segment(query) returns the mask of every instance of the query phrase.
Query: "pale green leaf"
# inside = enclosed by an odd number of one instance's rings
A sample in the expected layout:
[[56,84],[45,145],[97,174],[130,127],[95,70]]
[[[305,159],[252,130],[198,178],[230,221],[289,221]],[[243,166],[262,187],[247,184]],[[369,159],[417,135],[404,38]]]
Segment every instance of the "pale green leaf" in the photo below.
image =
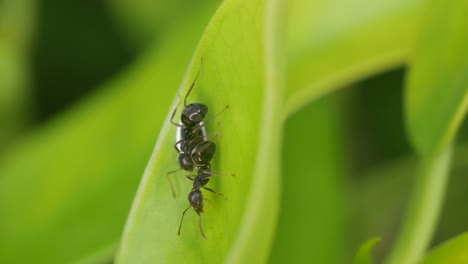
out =
[[291,3],[292,8],[289,17],[288,58],[288,79],[287,88],[286,115],[292,114],[308,103],[319,97],[336,89],[373,74],[387,70],[407,63],[411,55],[412,47],[420,22],[420,18],[425,2],[421,0],[387,0],[381,1],[359,0],[306,1],[296,0]]
[[468,9],[468,1],[452,1],[434,0],[428,7],[420,36],[415,47],[415,54],[410,69],[406,91],[406,120],[409,137],[414,147],[422,157],[420,174],[416,180],[414,188],[398,239],[386,263],[414,263],[420,260],[431,240],[439,214],[444,194],[449,172],[453,138],[462,120],[468,105],[468,37],[466,30],[468,23],[466,16]]
[[468,232],[463,234],[459,235],[442,244],[430,252],[423,260],[420,264],[443,264],[447,263],[454,264],[464,264],[468,263]]
[[0,263],[67,263],[78,261],[84,263],[103,258],[111,259],[115,251],[133,198],[159,129],[197,41],[210,14],[195,14],[186,18],[192,26],[175,28],[172,34],[165,35],[165,41],[160,43],[158,48],[148,52],[134,65],[88,98],[41,127],[15,147],[0,162],[0,234]]
[[386,260],[388,264],[410,264],[415,263],[420,260],[429,245],[436,226],[445,193],[446,184],[447,185],[453,151],[450,145],[445,150],[423,160],[420,165],[420,170],[414,182],[414,185],[404,219],[394,247]]
[[[235,177],[213,177],[208,186],[227,196],[227,201],[205,191],[205,195],[212,202],[205,204],[205,211],[202,215],[202,225],[209,240],[204,240],[199,231],[198,216],[191,209],[186,215],[180,238],[177,232],[183,210],[189,205],[187,198],[192,183],[185,178],[186,172],[180,172],[175,176],[177,199],[173,199],[165,173],[177,168],[176,155],[174,148],[176,128],[169,123],[171,108],[141,183],[128,220],[117,259],[117,263],[150,263],[154,262],[177,263],[223,262],[242,263],[248,262],[261,263],[267,258],[276,220],[278,192],[278,176],[281,123],[281,88],[281,73],[278,69],[278,46],[276,33],[277,20],[282,17],[275,1],[230,0],[222,3],[212,19],[201,39],[179,94],[183,97],[199,69],[200,75],[188,101],[200,101],[208,104],[212,116],[229,104],[229,109],[219,117],[219,128],[215,121],[208,124],[208,131],[221,131],[222,138],[216,138],[217,151],[212,164],[212,171],[222,173],[236,173]],[[180,99],[175,97],[174,108]],[[199,64],[202,56],[203,64]]]
[[429,155],[446,147],[452,141],[457,129],[462,121],[468,106],[468,36],[467,32],[468,24],[467,14],[468,10],[468,2],[463,0],[448,1],[440,0],[434,0],[428,9],[421,34],[415,47],[415,54],[410,69],[406,92],[406,120],[409,137],[415,149],[422,155]]

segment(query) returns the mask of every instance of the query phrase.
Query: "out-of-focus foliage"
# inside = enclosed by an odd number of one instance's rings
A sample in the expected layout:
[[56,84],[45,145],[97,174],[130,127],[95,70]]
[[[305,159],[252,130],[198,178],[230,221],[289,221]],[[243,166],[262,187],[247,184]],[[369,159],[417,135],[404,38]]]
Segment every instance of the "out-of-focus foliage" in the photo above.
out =
[[28,123],[29,117],[27,113],[30,93],[28,91],[30,79],[29,54],[30,56],[30,44],[32,37],[35,9],[34,1],[28,0],[5,0],[0,2],[0,156],[2,151],[15,136]]
[[[428,248],[466,231],[468,219],[465,202],[468,194],[466,135],[467,127],[462,125],[467,103],[466,70],[467,66],[466,1],[420,0],[331,0],[309,1],[261,0],[189,1],[114,0],[89,2],[50,0],[30,1],[2,0],[0,4],[0,149],[0,176],[0,263],[103,263],[115,259],[118,263],[197,262],[350,263],[370,263],[370,254],[379,262],[385,259],[399,263],[420,259]],[[218,147],[213,163],[213,172],[236,173],[235,177],[213,177],[208,186],[228,196],[227,201],[203,192],[211,202],[206,203],[202,223],[209,240],[203,240],[199,233],[196,214],[190,209],[186,216],[181,236],[177,237],[177,229],[191,184],[180,171],[174,178],[178,198],[172,199],[165,173],[176,168],[176,153],[173,149],[175,128],[169,126],[168,117],[199,69],[200,77],[189,100],[207,103],[212,116],[229,103],[230,108],[207,126],[209,132],[220,131],[222,136],[214,139]],[[466,241],[463,235],[436,249],[423,260],[429,263],[446,262],[464,254]],[[459,126],[463,130],[457,141],[452,140]],[[377,247],[372,246],[375,236],[382,238]],[[407,84],[403,83],[408,68]]]
[[468,232],[458,236],[446,242],[439,246],[431,252],[423,259],[422,264],[437,264],[441,263],[462,264],[468,262]]
[[161,41],[161,35],[175,25],[182,23],[194,13],[203,12],[207,5],[213,6],[219,4],[218,0],[197,1],[177,0],[166,1],[144,0],[107,0],[106,2],[113,15],[115,21],[123,33],[127,36],[129,44],[134,48],[143,47],[152,42],[157,42]]
[[[145,173],[126,226],[117,261],[121,263],[152,262],[157,259],[167,263],[201,262],[209,260],[215,263],[226,261],[232,263],[262,263],[267,259],[275,225],[275,219],[267,216],[276,214],[278,194],[278,162],[270,156],[278,154],[280,129],[282,120],[274,117],[281,116],[281,100],[280,83],[268,79],[278,76],[282,72],[267,73],[268,67],[264,66],[265,56],[275,56],[268,50],[265,42],[272,40],[260,33],[271,26],[268,20],[268,1],[235,0],[223,2],[207,27],[196,51],[188,74],[179,93],[183,96],[199,70],[200,75],[188,101],[202,101],[208,103],[213,115],[226,105],[232,106],[219,118],[221,123],[219,129],[214,122],[208,124],[208,131],[219,130],[222,135],[222,140],[216,140],[218,157],[212,167],[215,173],[235,173],[236,177],[214,177],[212,187],[229,198],[224,202],[205,191],[205,197],[212,201],[201,216],[208,240],[204,241],[200,234],[197,215],[191,209],[186,216],[181,238],[175,235],[181,216],[180,207],[172,205],[188,206],[187,195],[191,182],[181,179],[183,172],[173,177],[181,183],[176,193],[181,193],[175,201],[172,197],[166,177],[161,177],[167,172],[176,169],[173,150],[175,127],[166,122]],[[267,114],[269,122],[261,121]],[[263,154],[267,155],[264,159],[258,158]],[[265,105],[268,97],[269,110]],[[212,217],[212,212],[216,212],[217,217]],[[283,16],[273,16],[274,20]],[[175,106],[180,99],[176,97]],[[236,28],[245,29],[239,32]]]
[[77,106],[56,118],[24,140],[0,162],[0,210],[3,216],[0,221],[1,236],[0,241],[0,263],[61,263],[83,259],[91,262],[103,259],[111,259],[116,249],[132,199],[163,119],[182,76],[187,62],[209,15],[209,10],[189,18],[192,28],[181,27],[166,37],[166,41],[153,50],[148,50],[142,58],[117,78],[107,84]]
[[440,151],[452,142],[457,130],[464,118],[468,105],[468,21],[467,17],[468,9],[468,2],[463,0],[457,0],[449,2],[441,0],[434,0],[430,5],[423,24],[423,29],[416,45],[407,85],[406,97],[407,124],[409,137],[417,151],[423,155],[430,155],[435,152]]
[[468,1],[454,1],[432,0],[423,19],[422,29],[414,49],[414,55],[410,68],[408,80],[405,92],[405,113],[409,138],[415,149],[420,155],[420,170],[416,178],[406,214],[396,245],[390,254],[387,263],[408,264],[419,262],[431,241],[441,209],[449,176],[453,149],[452,143],[468,107],[468,35],[466,31],[468,24],[466,17],[468,6]]
[[373,263],[371,254],[372,250],[380,239],[381,238],[372,238],[364,243],[359,249],[354,260],[354,264],[371,264]]

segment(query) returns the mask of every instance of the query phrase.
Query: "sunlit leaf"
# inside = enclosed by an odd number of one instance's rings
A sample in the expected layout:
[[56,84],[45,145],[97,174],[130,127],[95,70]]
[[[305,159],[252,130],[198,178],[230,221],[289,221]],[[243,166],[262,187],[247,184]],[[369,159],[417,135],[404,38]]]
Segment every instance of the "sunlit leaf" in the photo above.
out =
[[454,264],[463,264],[468,263],[468,233],[464,233],[442,244],[430,252],[423,260],[420,264],[443,264],[447,263]]
[[[277,71],[277,48],[276,28],[272,28],[282,16],[270,14],[283,10],[276,7],[276,1],[230,0],[222,3],[206,29],[182,86],[180,94],[184,95],[199,70],[200,75],[188,101],[200,101],[208,104],[212,116],[229,104],[229,109],[219,117],[219,129],[216,121],[208,124],[208,131],[220,130],[222,138],[216,139],[217,149],[212,166],[213,171],[223,173],[235,173],[236,177],[214,177],[208,185],[229,198],[224,200],[205,192],[204,196],[212,201],[205,205],[205,211],[202,215],[202,225],[209,240],[204,240],[200,233],[197,215],[191,209],[186,216],[181,236],[176,235],[182,212],[188,205],[187,196],[193,184],[183,176],[188,173],[182,172],[175,176],[177,199],[173,199],[165,173],[177,168],[176,155],[174,148],[176,128],[169,124],[169,117],[173,109],[169,109],[167,118],[144,176],[127,223],[117,261],[121,263],[150,262],[185,263],[211,262],[216,263],[225,261],[235,263],[247,262],[262,263],[267,257],[275,225],[278,193],[279,141],[281,130],[281,84],[279,79],[282,73]],[[175,98],[174,107],[180,99]]]
[[409,137],[415,148],[420,154],[427,155],[444,148],[452,141],[457,129],[462,121],[468,106],[468,36],[467,32],[468,24],[467,14],[468,10],[468,2],[463,0],[448,1],[434,0],[429,8],[424,23],[422,32],[415,48],[415,54],[410,69],[406,92],[406,119]]
[[133,198],[159,129],[193,49],[210,14],[206,13],[187,17],[191,27],[180,27],[171,34],[165,35],[166,39],[158,49],[148,52],[134,65],[82,102],[45,125],[10,151],[8,156],[0,161],[0,226],[0,263],[67,263],[80,260],[87,261],[110,259],[115,251]]
[[286,111],[286,115],[292,114],[308,103],[325,94],[358,80],[369,76],[407,63],[412,53],[412,47],[420,22],[420,17],[424,8],[425,0],[388,0],[380,1],[358,0],[306,1],[296,0],[291,3],[292,7],[289,18],[288,56],[289,60]]

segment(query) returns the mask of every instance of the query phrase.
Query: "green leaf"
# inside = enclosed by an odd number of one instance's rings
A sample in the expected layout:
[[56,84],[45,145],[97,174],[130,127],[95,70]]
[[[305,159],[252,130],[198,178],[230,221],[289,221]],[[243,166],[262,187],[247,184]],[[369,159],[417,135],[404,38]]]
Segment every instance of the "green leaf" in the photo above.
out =
[[109,260],[115,252],[132,200],[145,165],[150,155],[154,139],[169,107],[178,84],[208,17],[206,13],[199,13],[181,20],[191,26],[182,25],[166,35],[156,49],[146,52],[142,59],[81,103],[43,126],[15,147],[0,162],[0,240],[0,263],[68,263],[77,261],[88,262]]
[[468,20],[466,16],[468,12],[468,2],[463,0],[448,1],[436,0],[429,7],[421,35],[415,48],[415,54],[411,65],[406,92],[406,120],[409,137],[415,149],[422,155],[430,155],[436,151],[440,151],[452,142],[454,136],[466,112],[468,105],[468,35],[465,31],[468,27]]
[[417,263],[420,259],[429,245],[436,226],[437,221],[444,196],[449,174],[453,148],[449,145],[445,150],[423,160],[420,165],[420,170],[414,182],[414,189],[412,192],[400,232],[394,247],[390,253],[386,263],[393,264],[408,264]]
[[170,0],[172,1],[158,0],[136,0],[132,1],[120,0],[109,0],[104,3],[108,5],[110,11],[113,15],[116,22],[132,44],[138,47],[146,47],[153,39],[157,38],[162,31],[166,31],[175,24],[181,22],[181,18],[188,16],[192,13],[204,12],[209,5],[211,9],[218,5],[218,0],[210,1]]
[[468,233],[464,233],[444,243],[433,250],[424,258],[421,264],[442,264],[446,263],[455,264],[464,264],[468,263]]
[[[219,129],[215,121],[208,124],[208,131],[220,130],[222,139],[216,139],[217,151],[211,167],[215,173],[236,173],[235,177],[213,177],[208,186],[229,197],[225,200],[204,191],[204,196],[212,201],[205,206],[202,216],[202,225],[208,240],[202,238],[198,225],[198,216],[190,209],[185,217],[180,238],[177,233],[182,212],[188,205],[187,197],[192,183],[185,178],[186,172],[180,172],[173,178],[176,183],[177,198],[173,199],[165,173],[177,168],[176,153],[173,148],[176,130],[169,122],[171,108],[140,186],[127,223],[117,259],[117,263],[154,262],[179,263],[187,262],[196,263],[202,262],[259,263],[266,261],[275,226],[278,195],[278,176],[280,144],[282,99],[281,77],[283,73],[278,70],[280,49],[277,27],[283,24],[275,20],[283,17],[275,1],[230,0],[222,3],[210,22],[201,40],[179,94],[183,97],[199,69],[200,75],[188,101],[200,101],[208,104],[212,116],[229,104],[229,109],[219,117]],[[181,100],[176,97],[173,107]],[[200,66],[201,56],[204,62]]]
[[402,65],[408,61],[412,51],[412,47],[420,22],[421,12],[424,8],[425,0],[385,0],[381,1],[361,0],[343,1],[339,0],[329,1],[293,1],[290,15],[288,45],[288,78],[287,89],[286,114],[290,115],[297,111],[308,103],[325,94],[371,75]]
[[271,263],[299,263],[306,259],[311,263],[345,263],[344,248],[346,234],[344,230],[345,217],[343,200],[345,168],[344,145],[344,133],[338,103],[334,98],[326,97],[306,107],[289,118],[286,122],[282,155],[283,166],[282,173],[283,177],[281,182],[282,192],[281,198],[279,220],[274,243],[269,261]]
[[[353,247],[358,247],[358,241],[365,239],[371,234],[377,234],[381,237],[390,238],[394,235],[395,229],[395,225],[408,199],[409,190],[412,184],[412,176],[417,169],[416,157],[412,154],[395,160],[388,160],[378,164],[366,172],[364,174],[358,182],[354,181],[353,192],[345,198],[348,202],[348,209],[352,214],[353,237],[359,240],[352,243]],[[466,177],[466,171],[468,167],[468,144],[460,144],[455,148],[453,164],[451,169],[452,173],[441,220],[437,225],[437,231],[432,242],[436,241],[450,233],[455,233],[464,227],[465,221],[468,217],[468,211],[464,209],[467,206],[463,202],[468,189],[468,180]],[[383,241],[379,248],[384,250],[389,246]],[[397,196],[395,196],[395,190],[399,190]]]
[[28,122],[30,117],[27,105],[30,93],[29,92],[29,52],[35,14],[35,5],[33,0],[5,0],[0,2],[0,154],[18,133]]
[[468,37],[465,33],[468,23],[465,16],[468,9],[468,1],[448,1],[436,0],[429,5],[420,38],[416,45],[414,59],[411,65],[406,90],[406,120],[409,137],[414,147],[422,157],[421,166],[422,170],[416,182],[398,239],[388,259],[388,263],[414,263],[420,260],[431,240],[436,224],[444,195],[446,183],[448,178],[453,138],[465,114],[468,104]]
[[372,249],[375,247],[376,243],[380,241],[380,238],[376,237],[370,239],[363,244],[359,249],[356,255],[354,260],[354,264],[371,264],[373,263],[371,253]]

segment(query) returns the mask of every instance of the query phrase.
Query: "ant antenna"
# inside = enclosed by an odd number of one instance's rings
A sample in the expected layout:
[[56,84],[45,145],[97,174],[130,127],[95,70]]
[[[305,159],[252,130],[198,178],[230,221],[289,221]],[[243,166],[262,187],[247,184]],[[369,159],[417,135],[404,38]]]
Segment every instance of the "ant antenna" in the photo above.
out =
[[200,62],[200,66],[198,72],[189,89],[187,93],[184,98],[184,106],[187,106],[187,102],[186,104],[187,99],[191,92],[200,73],[201,67],[202,67],[203,59],[201,56]]
[[179,227],[178,231],[178,235],[180,236],[181,230],[182,225],[185,214],[187,210],[191,208],[191,205],[189,205],[183,212]]
[[176,122],[173,121],[175,120],[173,120],[177,111],[179,104],[180,106],[180,100],[173,112],[171,116],[170,122],[174,125],[176,126],[180,126],[180,124]]
[[203,127],[209,122],[224,112],[225,110],[229,108],[229,105],[226,105],[222,110],[215,115],[211,117],[201,124],[197,125],[198,126],[191,131],[194,132],[195,132]]
[[207,239],[203,231],[201,221],[201,216],[199,212],[197,212],[197,213],[199,217],[199,226],[201,234],[206,241]]
[[235,174],[219,173],[214,173],[210,171],[205,171],[203,172],[211,177],[212,176],[230,176],[234,177],[235,175]]

